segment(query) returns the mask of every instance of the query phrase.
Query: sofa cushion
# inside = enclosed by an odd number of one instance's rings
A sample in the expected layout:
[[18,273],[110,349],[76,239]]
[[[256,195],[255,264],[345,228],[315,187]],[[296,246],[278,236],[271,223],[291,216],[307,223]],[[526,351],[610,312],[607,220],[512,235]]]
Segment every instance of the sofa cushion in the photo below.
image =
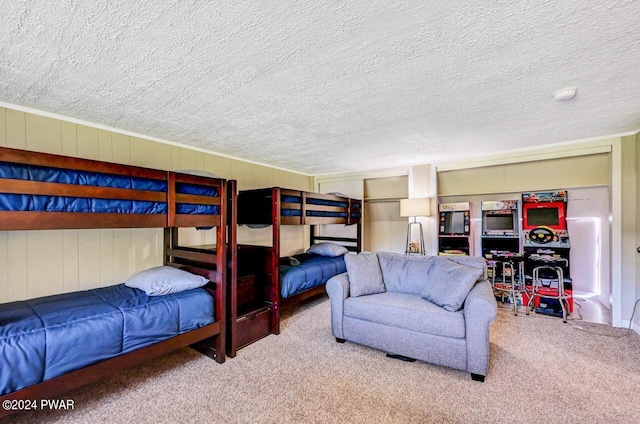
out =
[[447,259],[442,258],[434,262],[427,275],[427,282],[421,294],[421,297],[449,311],[456,311],[461,308],[469,292],[484,272],[483,268],[474,267],[460,264],[455,261],[451,261]]
[[385,292],[386,291],[376,253],[361,253],[356,255],[350,254],[344,256],[346,266],[349,279],[349,288],[351,297],[355,297]]
[[401,292],[411,294],[420,295],[425,287],[427,279],[426,276],[432,264],[437,257],[433,256],[413,256],[402,254],[387,252],[377,252],[385,286],[388,292]]
[[436,256],[441,260],[455,262],[455,263],[481,269],[484,271],[487,265],[486,261],[483,257],[477,256]]
[[465,321],[463,311],[451,312],[421,298],[420,296],[396,292],[387,292],[355,298],[351,297],[344,300],[344,315],[349,317],[428,334],[446,337],[459,338],[465,338]]

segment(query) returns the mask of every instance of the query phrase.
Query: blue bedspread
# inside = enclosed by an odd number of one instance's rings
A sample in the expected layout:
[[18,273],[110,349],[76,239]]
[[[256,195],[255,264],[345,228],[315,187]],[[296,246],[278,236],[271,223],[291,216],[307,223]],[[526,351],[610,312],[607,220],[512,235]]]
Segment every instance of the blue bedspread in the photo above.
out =
[[0,304],[0,357],[2,361],[0,368],[0,396],[83,367],[189,331],[214,322],[214,299],[203,289],[196,289],[163,296],[148,297],[143,291],[120,285],[23,301]]
[[281,297],[286,298],[307,290],[321,285],[325,283],[332,277],[338,274],[346,272],[346,266],[344,260],[344,256],[331,257],[309,254],[294,256],[302,263],[296,266],[284,265],[280,264],[280,271]]

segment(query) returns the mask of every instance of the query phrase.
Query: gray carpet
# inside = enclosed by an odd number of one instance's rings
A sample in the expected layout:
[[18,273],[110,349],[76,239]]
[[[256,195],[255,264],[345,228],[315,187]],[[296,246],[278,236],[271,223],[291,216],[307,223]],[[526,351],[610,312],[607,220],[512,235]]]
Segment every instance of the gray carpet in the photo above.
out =
[[472,381],[469,374],[420,362],[409,363],[387,358],[384,353],[350,343],[336,344],[330,332],[330,309],[328,300],[320,299],[303,306],[285,318],[280,336],[272,335],[239,351],[238,356],[221,365],[189,349],[184,349],[65,396],[75,401],[75,410],[19,414],[8,418],[6,422],[35,423],[212,423],[580,423],[640,423],[640,336],[633,332],[585,322],[563,324],[561,319],[539,315],[516,316],[502,307],[492,327],[490,369],[484,384]]

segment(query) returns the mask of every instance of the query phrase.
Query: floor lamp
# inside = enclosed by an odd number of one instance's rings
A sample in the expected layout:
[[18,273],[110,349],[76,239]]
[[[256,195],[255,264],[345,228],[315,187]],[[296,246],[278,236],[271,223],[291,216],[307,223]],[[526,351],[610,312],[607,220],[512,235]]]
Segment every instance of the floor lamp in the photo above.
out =
[[[430,216],[430,200],[427,198],[412,198],[408,199],[400,199],[400,215],[403,217],[413,217],[413,222],[409,222],[407,230],[407,236],[405,250],[405,254],[416,253],[423,255],[425,255],[425,248],[422,224],[416,221],[416,217],[421,216]],[[417,225],[419,232],[419,244],[418,249],[412,248],[411,237],[411,231],[413,225]]]

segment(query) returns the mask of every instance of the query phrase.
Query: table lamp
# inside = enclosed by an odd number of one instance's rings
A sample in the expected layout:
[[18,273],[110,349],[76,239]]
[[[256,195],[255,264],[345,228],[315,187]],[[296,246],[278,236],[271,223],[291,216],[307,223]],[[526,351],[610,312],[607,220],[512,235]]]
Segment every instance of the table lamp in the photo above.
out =
[[[422,225],[421,223],[416,221],[416,217],[421,216],[430,216],[430,200],[427,198],[412,198],[408,199],[400,199],[400,215],[403,217],[414,217],[413,221],[408,223],[405,254],[416,253],[425,255],[425,249]],[[417,225],[419,232],[419,244],[416,249],[414,244],[410,243],[412,225]]]

